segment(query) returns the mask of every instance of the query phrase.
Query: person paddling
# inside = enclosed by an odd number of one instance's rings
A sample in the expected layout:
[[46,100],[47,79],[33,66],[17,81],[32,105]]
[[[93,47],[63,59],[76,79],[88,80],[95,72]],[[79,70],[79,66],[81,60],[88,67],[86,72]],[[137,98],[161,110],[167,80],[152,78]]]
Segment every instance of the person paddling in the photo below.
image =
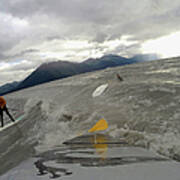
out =
[[12,122],[15,122],[14,118],[13,118],[9,112],[7,107],[6,104],[6,99],[5,101],[4,97],[0,96],[0,111],[1,125],[3,128],[4,124],[3,115],[3,111],[5,111],[7,115],[8,115]]

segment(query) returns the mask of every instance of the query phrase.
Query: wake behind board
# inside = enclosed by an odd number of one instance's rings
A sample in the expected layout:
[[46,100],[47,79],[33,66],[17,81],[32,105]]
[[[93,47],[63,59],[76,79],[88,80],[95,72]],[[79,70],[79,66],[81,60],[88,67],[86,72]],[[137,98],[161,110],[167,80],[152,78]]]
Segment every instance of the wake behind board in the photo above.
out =
[[5,127],[0,127],[0,132],[13,126],[14,125],[15,125],[25,117],[25,114],[20,115],[17,119],[16,117],[15,122],[11,122],[4,126]]

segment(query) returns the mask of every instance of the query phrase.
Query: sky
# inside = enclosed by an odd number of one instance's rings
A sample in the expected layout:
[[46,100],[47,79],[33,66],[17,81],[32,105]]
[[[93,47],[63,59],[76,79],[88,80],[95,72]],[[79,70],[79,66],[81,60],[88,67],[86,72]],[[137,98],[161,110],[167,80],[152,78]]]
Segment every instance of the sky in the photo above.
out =
[[36,69],[40,64],[51,61],[62,60],[77,62],[81,62],[89,58],[96,58],[108,54],[115,54],[126,57],[131,57],[137,54],[156,54],[161,58],[180,56],[180,0],[174,0],[172,1],[166,0],[80,0],[1,0],[0,5],[0,85],[14,81],[18,81],[23,79]]

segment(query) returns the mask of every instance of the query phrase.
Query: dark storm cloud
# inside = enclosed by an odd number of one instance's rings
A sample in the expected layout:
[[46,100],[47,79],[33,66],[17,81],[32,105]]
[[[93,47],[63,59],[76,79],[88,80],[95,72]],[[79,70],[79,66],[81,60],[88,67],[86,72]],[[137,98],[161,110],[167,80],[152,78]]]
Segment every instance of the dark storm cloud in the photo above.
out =
[[[11,62],[18,59],[23,59],[28,61],[23,61],[25,67],[34,67],[45,61],[43,58],[48,54],[48,58],[52,54],[57,52],[61,55],[64,54],[64,57],[71,57],[77,53],[85,55],[82,56],[83,60],[88,51],[94,51],[100,54],[115,53],[122,55],[126,55],[130,56],[141,53],[140,48],[142,43],[148,40],[160,37],[180,30],[180,0],[175,0],[171,1],[167,0],[142,0],[140,1],[134,0],[64,0],[1,0],[0,7],[0,62]],[[134,44],[119,44],[113,48],[103,44],[109,41],[118,40],[127,35],[130,37],[126,40],[129,42],[134,41]],[[75,41],[86,41],[91,45],[78,47],[78,43],[75,47],[68,46],[69,49],[63,47],[64,43],[72,40]],[[23,67],[19,65],[13,66],[15,70],[18,67]]]
[[[169,6],[169,1],[165,0],[142,0],[140,3],[135,0],[125,1],[114,0],[110,1],[94,0],[52,0],[54,1],[46,0],[2,0],[1,5],[0,4],[2,12],[6,13],[21,19],[25,19],[30,23],[32,32],[26,32],[37,34],[38,39],[39,34],[35,32],[41,31],[44,36],[43,41],[49,41],[65,37],[74,38],[72,37],[83,38],[87,38],[100,43],[108,39],[115,39],[120,37],[125,34],[129,34],[133,35],[135,39],[141,40],[145,40],[161,36],[168,33],[171,30],[177,29],[177,20],[178,22],[177,14],[179,13],[177,4],[180,4],[177,0],[174,0]],[[54,31],[54,29],[59,29],[59,31]]]
[[88,21],[95,21],[100,22],[100,21],[104,22],[107,18],[108,19],[104,12],[106,11],[106,13],[111,14],[111,11],[107,11],[109,10],[109,8],[113,7],[111,2],[107,2],[91,0],[92,1],[86,0],[75,0],[77,1],[71,0],[55,0],[51,1],[47,0],[31,0],[27,1],[23,0],[13,0],[5,1],[7,0],[2,0],[1,5],[2,11],[6,13],[10,13],[14,16],[16,16],[22,18],[27,18],[36,14],[40,14],[38,15],[45,14],[54,15],[57,17],[66,18],[66,20],[68,19]]
[[21,59],[25,56],[29,54],[36,53],[40,51],[36,49],[27,49],[25,50],[24,50],[16,54],[10,55],[5,55],[0,53],[0,60],[6,60],[7,61],[9,59],[17,58],[21,58]]
[[0,60],[6,58],[6,56],[4,56],[1,52],[0,54]]
[[20,57],[24,56],[28,54],[35,53],[39,52],[39,50],[35,49],[28,49],[24,50],[19,53],[14,55],[14,57]]
[[47,36],[46,39],[47,41],[51,41],[61,39],[59,40],[66,39],[62,36],[54,35],[50,36]]

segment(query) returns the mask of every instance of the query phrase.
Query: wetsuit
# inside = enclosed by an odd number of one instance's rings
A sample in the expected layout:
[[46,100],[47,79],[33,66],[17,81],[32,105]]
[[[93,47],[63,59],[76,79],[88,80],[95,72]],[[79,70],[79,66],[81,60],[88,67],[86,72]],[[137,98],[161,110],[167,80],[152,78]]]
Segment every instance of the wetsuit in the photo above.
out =
[[3,111],[5,111],[7,115],[8,115],[12,122],[13,121],[14,123],[15,120],[14,119],[9,112],[6,106],[6,102],[4,98],[1,96],[0,97],[0,112],[1,126],[3,127],[4,126],[3,115]]

